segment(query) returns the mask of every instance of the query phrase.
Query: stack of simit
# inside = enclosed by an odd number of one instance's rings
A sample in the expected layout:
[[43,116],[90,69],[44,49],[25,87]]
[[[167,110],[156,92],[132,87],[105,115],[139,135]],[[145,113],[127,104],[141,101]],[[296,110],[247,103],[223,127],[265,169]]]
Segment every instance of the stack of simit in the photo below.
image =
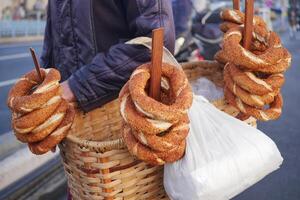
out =
[[123,139],[130,152],[141,160],[153,165],[162,165],[167,162],[173,162],[179,159],[184,155],[186,142],[185,140],[189,131],[189,121],[187,112],[192,103],[192,91],[187,79],[183,71],[175,67],[165,63],[162,65],[161,98],[161,102],[154,99],[148,96],[147,91],[149,87],[150,71],[151,64],[147,63],[137,68],[132,74],[130,79],[122,89],[119,96],[121,115],[124,121],[123,135]]
[[29,149],[35,154],[44,154],[53,148],[65,138],[72,124],[75,113],[73,106],[69,105],[61,96],[61,90],[59,82],[60,80],[60,73],[55,69],[51,68],[49,69],[41,69],[42,82],[40,84],[38,73],[34,70],[26,74],[16,82],[16,83],[11,89],[8,96],[7,103],[12,112],[12,127],[18,140],[28,144]]
[[225,86],[224,90],[226,100],[232,105],[239,109],[240,112],[248,116],[252,116],[259,120],[265,121],[277,119],[281,114],[282,110],[283,100],[280,91],[285,79],[283,74],[291,64],[291,56],[287,49],[284,48],[278,35],[274,32],[269,30],[263,20],[256,15],[253,19],[253,34],[250,49],[246,49],[241,45],[244,35],[244,23],[245,17],[243,13],[237,10],[227,9],[221,12],[221,18],[225,21],[220,27],[223,32],[225,32],[221,51],[216,53],[215,58],[217,61],[224,64],[224,78]]

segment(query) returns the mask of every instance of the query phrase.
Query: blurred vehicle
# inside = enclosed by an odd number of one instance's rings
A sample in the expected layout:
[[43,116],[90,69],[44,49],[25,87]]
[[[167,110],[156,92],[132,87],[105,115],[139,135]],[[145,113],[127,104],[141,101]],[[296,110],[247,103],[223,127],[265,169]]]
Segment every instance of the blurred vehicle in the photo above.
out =
[[223,35],[219,28],[219,26],[222,22],[219,14],[221,10],[227,7],[231,8],[233,4],[229,1],[222,1],[220,2],[211,3],[208,8],[201,12],[197,12],[195,8],[194,10],[196,14],[192,18],[192,24],[188,30],[183,34],[177,37],[175,47],[175,55],[176,59],[180,62],[194,61],[201,60],[212,60],[215,54],[220,48],[220,44],[222,40]]

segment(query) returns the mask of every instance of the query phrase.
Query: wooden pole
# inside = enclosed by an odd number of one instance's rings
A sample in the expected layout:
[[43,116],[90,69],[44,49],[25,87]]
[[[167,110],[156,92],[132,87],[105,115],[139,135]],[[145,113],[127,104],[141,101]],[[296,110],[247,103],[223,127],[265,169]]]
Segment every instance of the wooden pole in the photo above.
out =
[[240,10],[240,0],[233,0],[233,9],[238,10]]
[[[29,49],[31,53],[31,54],[35,67],[36,70],[39,78],[40,84],[43,80],[40,69],[41,68],[36,55],[35,51],[31,46]],[[51,150],[51,152],[55,153],[56,150],[56,146],[54,146]],[[35,88],[35,87],[31,90],[33,91]]]
[[43,81],[42,76],[40,70],[40,65],[36,56],[34,49],[31,47],[30,46],[30,50],[32,57],[35,67],[36,70],[40,81],[41,82]]
[[151,68],[150,88],[150,89],[149,93],[150,97],[154,98],[155,100],[160,101],[160,94],[162,66],[163,45],[164,41],[164,29],[162,28],[157,28],[159,29],[154,29],[152,32],[152,49]]
[[[249,50],[251,46],[252,36],[253,28],[253,24],[254,6],[254,0],[246,0],[245,14],[244,29],[243,47]],[[249,118],[251,116],[240,112],[237,117],[239,119],[243,121]]]
[[243,47],[246,49],[250,49],[252,39],[253,25],[254,6],[254,0],[246,0],[245,20],[244,25],[244,30]]

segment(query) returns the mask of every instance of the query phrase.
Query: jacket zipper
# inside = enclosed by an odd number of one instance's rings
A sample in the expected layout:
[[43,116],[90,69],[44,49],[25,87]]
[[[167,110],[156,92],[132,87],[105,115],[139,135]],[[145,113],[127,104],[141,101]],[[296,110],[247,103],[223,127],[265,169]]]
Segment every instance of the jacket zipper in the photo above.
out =
[[95,56],[98,51],[97,47],[96,38],[94,24],[94,16],[93,12],[94,14],[93,7],[93,2],[95,1],[91,0],[90,1],[90,13],[91,21],[90,19],[91,23],[92,34],[94,49],[94,54]]

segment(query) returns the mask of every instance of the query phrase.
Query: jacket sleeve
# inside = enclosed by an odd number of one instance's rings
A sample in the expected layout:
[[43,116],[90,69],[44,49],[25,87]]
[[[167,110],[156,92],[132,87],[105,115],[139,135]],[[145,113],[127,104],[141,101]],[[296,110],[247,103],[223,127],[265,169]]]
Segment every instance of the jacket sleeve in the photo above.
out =
[[[118,43],[110,48],[107,52],[99,53],[95,56],[91,63],[82,67],[73,74],[69,79],[69,85],[75,96],[81,109],[87,112],[108,102],[116,98],[120,90],[129,78],[134,69],[143,63],[150,61],[150,54],[149,50],[142,46],[136,45],[131,45],[122,43]],[[124,6],[127,11],[127,19],[131,32],[134,33],[134,37],[145,36],[151,36],[152,30],[159,27],[164,27],[165,31],[165,45],[172,53],[174,50],[174,43],[175,37],[172,10],[170,1],[162,0],[137,0],[135,1],[129,0],[125,1]],[[140,13],[129,12],[135,5]]]
[[52,50],[53,52],[52,43],[52,39],[51,33],[52,35],[51,28],[51,18],[50,3],[48,3],[47,8],[47,20],[45,30],[43,46],[42,53],[40,59],[41,66],[46,68],[49,67],[53,66],[52,59]]

